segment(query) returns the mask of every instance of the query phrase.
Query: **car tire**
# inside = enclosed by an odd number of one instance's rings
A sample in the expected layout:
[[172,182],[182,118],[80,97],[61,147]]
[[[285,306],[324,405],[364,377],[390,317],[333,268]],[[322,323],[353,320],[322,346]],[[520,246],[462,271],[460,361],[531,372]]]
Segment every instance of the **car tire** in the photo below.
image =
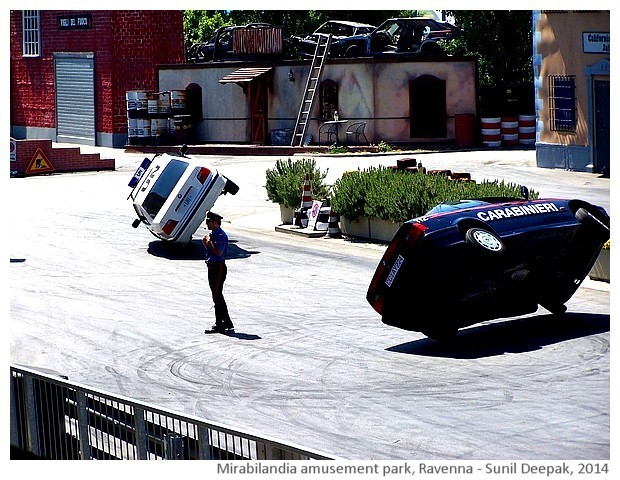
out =
[[361,51],[359,47],[357,45],[353,45],[349,47],[348,47],[345,53],[345,57],[347,58],[358,57],[361,55]]
[[229,193],[234,196],[238,191],[239,189],[238,185],[229,179],[226,179],[226,183],[222,193],[224,194]]
[[427,57],[432,56],[437,57],[435,56],[440,56],[443,54],[443,50],[441,48],[437,43],[433,42],[423,43],[420,48],[420,54]]
[[575,212],[575,216],[580,223],[589,228],[595,231],[597,235],[610,235],[610,228],[606,225],[593,214],[585,208],[581,207]]
[[455,342],[457,337],[458,329],[449,327],[442,328],[426,328],[420,332],[429,338],[435,341],[444,345],[449,345]]
[[465,237],[467,243],[486,252],[494,254],[500,254],[505,251],[505,247],[502,241],[493,233],[488,230],[481,228],[475,227],[467,230]]

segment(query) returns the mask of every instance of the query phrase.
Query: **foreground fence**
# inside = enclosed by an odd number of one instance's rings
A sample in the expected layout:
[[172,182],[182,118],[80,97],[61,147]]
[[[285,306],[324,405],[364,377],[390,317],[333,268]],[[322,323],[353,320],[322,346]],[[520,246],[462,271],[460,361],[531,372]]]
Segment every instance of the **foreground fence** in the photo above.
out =
[[180,414],[137,401],[84,386],[58,376],[23,367],[11,366],[10,390],[11,446],[47,459],[150,459],[277,460],[333,459],[326,455],[264,437],[243,432],[187,415]]

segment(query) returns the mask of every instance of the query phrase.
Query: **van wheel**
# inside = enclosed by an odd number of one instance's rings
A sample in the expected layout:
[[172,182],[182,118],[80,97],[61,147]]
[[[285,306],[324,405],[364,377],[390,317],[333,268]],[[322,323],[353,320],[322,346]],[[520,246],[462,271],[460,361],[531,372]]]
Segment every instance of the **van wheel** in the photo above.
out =
[[467,230],[465,237],[467,243],[484,250],[484,251],[496,254],[502,253],[505,251],[505,247],[502,241],[493,233],[485,229],[474,227]]

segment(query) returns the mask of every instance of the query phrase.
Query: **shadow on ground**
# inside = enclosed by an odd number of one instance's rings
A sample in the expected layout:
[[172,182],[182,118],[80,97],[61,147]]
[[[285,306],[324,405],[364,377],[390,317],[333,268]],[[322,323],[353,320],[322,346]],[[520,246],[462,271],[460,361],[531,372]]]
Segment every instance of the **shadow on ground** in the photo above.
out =
[[[158,240],[150,242],[147,251],[150,254],[157,257],[165,258],[169,260],[200,260],[204,261],[206,252],[201,240],[194,239],[187,244],[177,244]],[[260,253],[259,251],[254,251],[246,250],[238,246],[236,240],[229,240],[229,246],[227,260],[231,260],[248,258],[252,255]]]
[[520,353],[538,350],[549,345],[577,338],[610,332],[610,314],[568,313],[559,317],[551,315],[537,315],[481,325],[460,330],[455,339],[449,343],[439,343],[428,338],[421,339],[387,348],[388,351],[415,355],[464,359],[482,358],[510,353]]

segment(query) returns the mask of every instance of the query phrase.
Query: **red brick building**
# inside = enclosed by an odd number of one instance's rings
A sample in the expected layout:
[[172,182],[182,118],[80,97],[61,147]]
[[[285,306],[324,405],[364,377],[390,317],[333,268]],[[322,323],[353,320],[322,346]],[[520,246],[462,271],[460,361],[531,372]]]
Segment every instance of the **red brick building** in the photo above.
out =
[[126,145],[127,138],[126,92],[131,90],[158,91],[157,64],[179,64],[185,61],[182,11],[157,10],[137,11],[56,11],[52,10],[30,11],[13,10],[10,14],[10,112],[11,136],[17,139],[49,139],[53,141],[116,147]]

